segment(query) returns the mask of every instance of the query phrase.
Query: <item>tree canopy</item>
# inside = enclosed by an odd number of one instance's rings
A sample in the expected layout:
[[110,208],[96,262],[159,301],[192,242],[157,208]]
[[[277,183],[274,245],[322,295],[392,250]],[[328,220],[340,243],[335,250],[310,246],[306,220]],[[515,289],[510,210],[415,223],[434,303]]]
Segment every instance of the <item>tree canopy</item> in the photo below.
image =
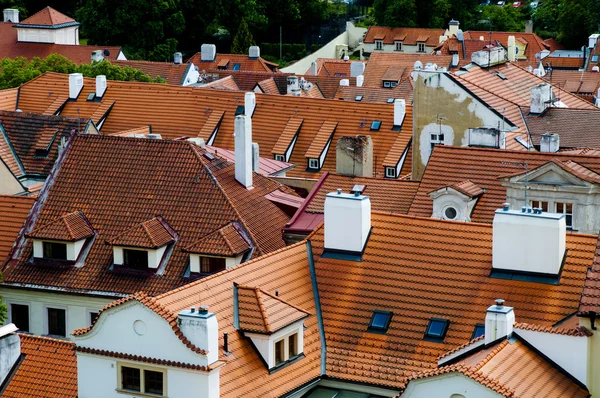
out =
[[242,19],[236,35],[233,40],[232,48],[231,49],[231,53],[238,54],[246,54],[250,46],[254,46],[255,42],[253,37],[249,30],[248,26],[245,20],[246,19]]
[[7,58],[0,60],[0,89],[4,89],[17,87],[26,82],[37,77],[46,72],[69,73],[81,73],[86,77],[94,77],[98,75],[106,75],[108,80],[152,82],[165,82],[162,78],[152,78],[139,70],[129,67],[122,67],[112,64],[107,59],[98,63],[77,65],[61,55],[52,54],[45,59],[35,58],[30,61],[23,57],[18,57],[14,59]]

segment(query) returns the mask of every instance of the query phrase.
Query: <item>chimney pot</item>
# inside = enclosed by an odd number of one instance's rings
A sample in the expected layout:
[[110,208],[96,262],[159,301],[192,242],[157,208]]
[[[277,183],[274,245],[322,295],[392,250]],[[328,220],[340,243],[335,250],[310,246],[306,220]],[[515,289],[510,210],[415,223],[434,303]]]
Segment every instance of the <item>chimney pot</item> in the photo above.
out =
[[504,305],[505,300],[501,299],[496,299],[495,302],[496,306],[499,307],[503,307]]
[[279,293],[277,289],[275,292],[275,296],[277,296],[278,298],[279,294]]
[[195,313],[195,307],[193,306],[191,306],[190,311],[191,313]]
[[311,61],[311,75],[316,76],[318,73],[318,66],[316,62],[317,61],[313,61],[312,63]]
[[182,54],[181,52],[178,52],[174,53],[174,64],[178,65],[181,64],[182,64]]
[[503,209],[504,211],[508,211],[510,208],[510,203],[504,203],[503,205]]
[[204,306],[200,306],[198,310],[200,314],[207,314],[208,312],[209,307],[205,305]]
[[227,355],[229,354],[228,345],[228,333],[224,331],[223,336],[224,343],[223,347],[226,354]]
[[342,192],[342,189],[340,188],[337,189],[337,193],[339,196]]

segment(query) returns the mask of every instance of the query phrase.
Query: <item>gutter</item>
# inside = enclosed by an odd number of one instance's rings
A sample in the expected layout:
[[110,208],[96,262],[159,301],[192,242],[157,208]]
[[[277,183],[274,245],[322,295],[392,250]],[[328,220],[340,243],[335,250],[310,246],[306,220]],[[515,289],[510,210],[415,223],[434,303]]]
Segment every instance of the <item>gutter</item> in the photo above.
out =
[[312,245],[309,239],[306,243],[307,254],[311,279],[312,289],[313,290],[317,319],[319,327],[319,333],[321,341],[321,375],[326,375],[326,344],[321,307],[317,280],[313,254],[312,249]]

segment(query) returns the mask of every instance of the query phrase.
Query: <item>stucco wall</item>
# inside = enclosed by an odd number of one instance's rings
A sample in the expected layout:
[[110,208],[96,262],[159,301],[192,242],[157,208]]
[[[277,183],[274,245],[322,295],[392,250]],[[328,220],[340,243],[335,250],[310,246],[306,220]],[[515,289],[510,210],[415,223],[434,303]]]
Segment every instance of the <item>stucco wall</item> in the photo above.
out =
[[465,376],[459,373],[451,373],[449,374],[441,375],[418,380],[411,381],[405,391],[401,396],[403,398],[429,398],[433,397],[440,398],[449,398],[455,394],[455,396],[462,396],[465,398],[497,398],[502,396]]
[[397,51],[395,43],[393,44],[383,44],[383,50],[375,50],[375,43],[364,43],[364,52],[369,54],[373,52],[400,53],[398,54],[432,54],[435,47],[425,46],[425,51],[421,52],[418,51],[418,45],[402,45],[402,51]]
[[[588,345],[588,359],[587,378],[589,381],[587,386],[591,396],[595,397],[600,395],[600,377],[597,376],[600,375],[600,335],[599,330],[593,330],[589,319],[579,317],[580,325],[594,332],[593,335],[589,338]],[[600,323],[597,319],[595,323],[596,328],[600,327]]]
[[75,26],[61,29],[52,29],[18,28],[18,41],[23,42],[52,43],[56,44],[79,45],[79,28]]
[[66,309],[66,330],[68,336],[75,329],[89,326],[90,322],[90,312],[97,312],[108,303],[112,302],[115,298],[101,298],[73,295],[37,291],[20,289],[13,289],[1,287],[0,292],[4,303],[7,304],[9,313],[7,323],[11,322],[11,312],[10,303],[29,305],[29,310],[30,332],[37,335],[41,335],[47,333],[47,307]]
[[4,162],[0,162],[0,194],[4,194],[11,195],[23,192],[24,190],[22,186],[15,177],[10,171],[7,167]]

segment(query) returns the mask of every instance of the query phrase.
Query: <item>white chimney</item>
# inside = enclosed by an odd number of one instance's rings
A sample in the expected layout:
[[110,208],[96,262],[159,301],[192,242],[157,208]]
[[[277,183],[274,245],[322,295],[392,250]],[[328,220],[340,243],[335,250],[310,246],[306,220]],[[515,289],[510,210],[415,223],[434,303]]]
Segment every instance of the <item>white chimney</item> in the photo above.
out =
[[484,36],[480,36],[479,40],[482,41],[484,41],[484,39],[485,41]]
[[7,324],[7,325],[0,327],[0,351],[1,355],[0,366],[0,385],[2,385],[6,378],[11,372],[14,365],[19,358],[21,353],[20,340],[19,336],[15,332],[19,329],[12,323]]
[[456,67],[459,65],[459,55],[457,54],[452,54],[451,66],[455,68]]
[[19,23],[19,10],[17,9],[3,9],[4,19],[5,24],[6,22]]
[[559,134],[547,133],[541,136],[540,141],[540,152],[555,153],[559,151],[560,147],[560,141]]
[[293,94],[294,92],[295,91],[300,90],[299,81],[299,80],[297,76],[288,76],[287,79],[287,94]]
[[253,141],[252,146],[252,171],[258,173],[260,170],[260,159],[259,144]]
[[487,345],[492,343],[500,339],[511,336],[513,331],[513,326],[515,322],[515,315],[512,307],[508,307],[504,305],[504,300],[498,299],[494,301],[496,304],[491,306],[487,309],[485,321],[485,331],[484,344]]
[[104,60],[104,51],[102,50],[93,50],[91,54],[91,58],[92,62],[100,62]]
[[406,103],[404,99],[395,99],[394,104],[394,126],[401,126],[404,120],[406,113]]
[[360,75],[356,77],[356,86],[358,87],[362,87],[364,83],[364,75]]
[[496,210],[493,222],[493,232],[492,265],[494,269],[515,272],[524,272],[557,276],[560,271],[566,247],[566,222],[564,214],[550,213],[542,213],[541,210],[524,207],[520,211],[510,210],[509,205],[505,204],[503,209]]
[[207,358],[209,366],[219,360],[219,345],[218,324],[216,314],[208,312],[208,306],[200,306],[197,310],[193,307],[188,310],[181,311],[178,315],[178,321],[179,327],[184,336],[195,346],[200,349],[208,351]]
[[181,52],[177,52],[175,53],[174,54],[174,64],[178,65],[182,64],[182,54]]
[[507,51],[508,51],[507,57],[510,62],[514,62],[516,59],[516,47],[515,36],[509,36],[508,39],[508,47]]
[[235,157],[235,179],[241,184],[248,189],[252,189],[252,121],[250,115],[239,115],[235,117],[234,131],[235,139],[234,143]]
[[449,21],[449,25],[448,30],[450,36],[455,35],[457,35],[459,28],[460,23],[457,21],[452,19],[452,20]]
[[260,58],[260,47],[258,46],[250,46],[249,49],[249,58],[252,59],[256,59]]
[[99,98],[103,97],[104,94],[107,88],[107,79],[105,75],[99,75],[97,76],[96,77],[96,97]]
[[311,61],[311,66],[310,73],[311,75],[316,76],[318,73],[318,66],[316,62],[314,60],[312,63]]
[[339,81],[339,85],[342,86],[349,86],[349,79],[342,79]]
[[73,74],[69,74],[69,98],[72,99],[77,99],[80,93],[83,88],[84,83],[83,76],[81,73],[71,73]]
[[[597,33],[589,36],[588,41],[589,39],[588,48],[593,49],[597,44],[600,37],[600,34],[598,34]],[[6,20],[6,9],[5,11],[5,22]]]
[[326,195],[324,210],[325,246],[325,250],[347,252],[357,254],[362,253],[371,229],[371,205],[369,197],[361,195],[358,192],[354,194],[349,194],[341,193],[341,189],[338,189],[337,193],[330,193]]
[[245,114],[251,117],[252,116],[256,106],[256,97],[254,92],[246,92],[244,98],[244,107],[245,111],[244,112]]
[[356,77],[360,75],[364,75],[365,67],[365,63],[363,62],[358,62],[354,61],[350,63],[350,77]]
[[[542,83],[538,85],[531,88],[530,95],[530,113],[535,114],[539,114],[543,112],[548,106],[549,108],[552,98],[552,86],[547,83]],[[534,72],[535,75],[535,69]]]
[[212,62],[215,60],[216,56],[216,46],[213,44],[202,44],[201,49],[201,61],[206,62]]

